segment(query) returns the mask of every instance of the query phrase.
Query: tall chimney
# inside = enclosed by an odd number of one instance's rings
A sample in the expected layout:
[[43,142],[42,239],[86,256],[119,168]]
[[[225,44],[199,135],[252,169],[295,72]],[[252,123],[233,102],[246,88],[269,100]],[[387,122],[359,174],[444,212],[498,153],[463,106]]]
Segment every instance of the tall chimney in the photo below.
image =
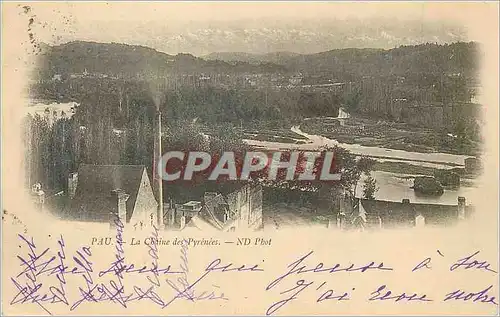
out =
[[465,213],[466,201],[465,197],[460,196],[459,198],[458,196],[458,219],[460,220],[464,220],[465,218]]
[[158,200],[157,211],[157,228],[159,229],[163,228],[164,224],[163,217],[163,192],[162,179],[159,174],[158,164],[162,155],[161,144],[161,139],[162,135],[161,130],[161,115],[159,101],[156,106],[157,107],[156,116],[156,130],[154,155],[153,160],[153,174],[154,186],[157,193]]
[[116,189],[111,191],[111,199],[114,203],[113,208],[111,212],[111,217],[110,222],[112,227],[116,227],[118,220],[125,226],[126,220],[126,203],[129,197],[129,195],[125,193],[125,191],[121,189]]

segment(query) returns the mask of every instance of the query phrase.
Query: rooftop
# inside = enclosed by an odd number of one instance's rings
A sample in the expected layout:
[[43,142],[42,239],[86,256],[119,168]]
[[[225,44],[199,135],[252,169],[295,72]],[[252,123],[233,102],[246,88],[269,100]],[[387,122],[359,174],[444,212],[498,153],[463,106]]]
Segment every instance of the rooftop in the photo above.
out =
[[143,175],[145,174],[145,166],[141,165],[93,165],[83,164],[79,166],[78,175],[78,182],[75,195],[70,204],[69,216],[76,216],[81,219],[84,218],[89,221],[107,221],[111,212],[115,207],[111,197],[111,191],[117,189],[121,189],[130,196],[126,203],[127,215],[127,221],[129,221],[132,215]]

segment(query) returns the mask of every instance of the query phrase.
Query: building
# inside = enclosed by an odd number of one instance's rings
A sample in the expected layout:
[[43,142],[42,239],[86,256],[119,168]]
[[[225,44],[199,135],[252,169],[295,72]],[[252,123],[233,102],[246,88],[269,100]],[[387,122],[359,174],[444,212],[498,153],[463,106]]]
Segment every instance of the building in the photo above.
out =
[[61,103],[52,103],[48,104],[46,103],[33,100],[34,101],[28,101],[28,105],[25,109],[27,115],[33,116],[38,115],[41,117],[46,119],[50,126],[60,119],[71,118],[78,108],[79,104],[75,102]]
[[220,231],[227,232],[241,230],[257,230],[261,228],[263,224],[262,211],[262,186],[245,185],[241,188],[226,195],[216,192],[207,192],[204,194],[203,201],[191,201],[184,204],[177,204],[167,212],[167,226],[174,229],[182,230],[185,228],[193,228],[204,231]]
[[44,211],[45,197],[45,193],[42,189],[42,185],[39,183],[35,183],[37,184],[32,185],[31,194],[32,199],[36,207],[36,209],[42,212]]
[[[189,201],[189,202],[182,204],[175,204],[175,210],[178,216],[179,217],[185,216],[184,217],[184,225],[186,220],[186,219],[190,219],[198,214],[203,208],[203,206],[202,202],[198,201]],[[180,219],[177,219],[178,222],[180,227]],[[175,222],[175,218],[174,218],[172,223]]]
[[64,215],[66,219],[90,222],[106,222],[113,223],[118,217],[123,224],[127,224],[137,229],[156,224],[157,202],[145,167],[141,165],[93,165],[81,164],[77,173],[70,174],[68,185],[69,205]]
[[477,174],[481,172],[482,168],[482,163],[480,159],[476,157],[468,157],[470,158],[466,158],[464,162],[465,164],[465,172],[469,174]]
[[362,228],[393,228],[423,226],[433,225],[440,226],[450,226],[455,224],[459,221],[470,217],[474,211],[473,206],[466,206],[466,201],[464,197],[458,197],[457,205],[426,204],[418,203],[410,203],[409,199],[403,199],[402,202],[360,199],[359,210],[359,216],[363,219]]

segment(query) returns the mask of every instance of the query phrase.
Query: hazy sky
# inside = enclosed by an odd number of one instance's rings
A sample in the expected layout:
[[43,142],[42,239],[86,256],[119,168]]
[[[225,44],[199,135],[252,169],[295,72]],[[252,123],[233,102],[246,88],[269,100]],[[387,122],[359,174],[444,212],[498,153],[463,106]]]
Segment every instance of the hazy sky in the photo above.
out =
[[18,9],[28,19],[33,16],[32,28],[37,40],[53,44],[57,44],[75,40],[84,40],[102,42],[117,42],[149,46],[164,52],[174,54],[181,52],[203,55],[216,51],[237,51],[259,53],[278,51],[292,51],[302,53],[310,53],[344,47],[377,47],[388,48],[406,44],[416,44],[424,42],[451,42],[459,40],[474,40],[464,23],[488,8],[480,3],[425,3],[421,2],[407,3],[394,2],[390,3],[294,2],[168,2],[57,3],[33,3],[27,3],[32,9],[28,12],[24,12],[21,4]]

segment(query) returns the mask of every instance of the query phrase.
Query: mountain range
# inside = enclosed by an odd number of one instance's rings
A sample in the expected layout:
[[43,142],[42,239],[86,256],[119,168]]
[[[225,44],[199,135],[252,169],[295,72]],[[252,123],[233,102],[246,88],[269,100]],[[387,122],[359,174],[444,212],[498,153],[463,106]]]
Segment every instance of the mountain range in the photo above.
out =
[[[437,21],[422,18],[418,11],[413,18],[407,16],[402,19],[382,17],[337,19],[332,17],[291,19],[269,18],[238,19],[234,21],[190,21],[182,25],[162,24],[152,21],[141,21],[140,33],[152,35],[137,37],[137,30],[131,25],[125,25],[119,21],[107,21],[92,27],[100,31],[98,35],[86,34],[86,38],[93,38],[101,42],[117,41],[148,46],[164,52],[175,54],[188,52],[196,56],[204,56],[214,52],[242,52],[256,54],[265,54],[275,52],[294,52],[302,54],[311,54],[335,49],[354,48],[377,48],[388,49],[405,45],[416,45],[422,43],[434,43],[441,44],[470,40],[463,26],[441,20]],[[101,30],[107,30],[104,35]]]

